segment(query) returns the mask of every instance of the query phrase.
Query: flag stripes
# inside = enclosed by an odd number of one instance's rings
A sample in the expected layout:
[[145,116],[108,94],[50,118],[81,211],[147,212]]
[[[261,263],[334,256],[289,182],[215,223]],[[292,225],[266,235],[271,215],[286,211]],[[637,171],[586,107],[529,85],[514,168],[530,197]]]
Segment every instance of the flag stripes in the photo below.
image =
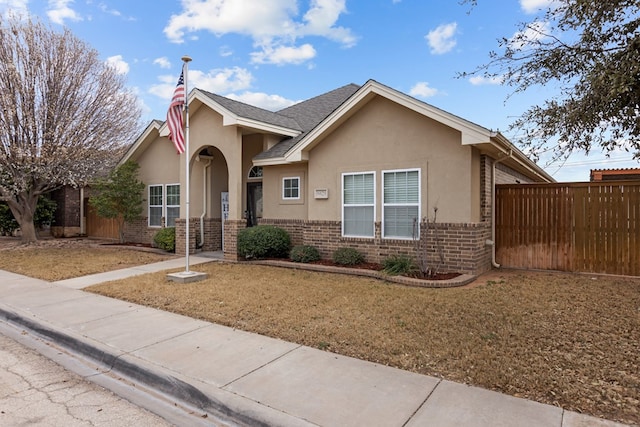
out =
[[184,68],[184,66],[175,89],[173,95],[167,114],[167,125],[169,129],[169,139],[173,142],[179,155],[185,151],[185,141],[183,127],[183,109],[185,102]]

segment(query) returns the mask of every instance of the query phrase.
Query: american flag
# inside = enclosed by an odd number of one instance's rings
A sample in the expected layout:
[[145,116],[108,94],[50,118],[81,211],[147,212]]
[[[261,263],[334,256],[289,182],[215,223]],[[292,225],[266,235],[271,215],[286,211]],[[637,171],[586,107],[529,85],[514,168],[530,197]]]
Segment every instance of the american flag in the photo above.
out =
[[167,123],[169,130],[169,138],[174,144],[177,150],[178,154],[182,154],[185,150],[185,142],[183,128],[183,108],[185,101],[184,68],[180,76],[176,87],[174,91],[172,100],[167,113]]

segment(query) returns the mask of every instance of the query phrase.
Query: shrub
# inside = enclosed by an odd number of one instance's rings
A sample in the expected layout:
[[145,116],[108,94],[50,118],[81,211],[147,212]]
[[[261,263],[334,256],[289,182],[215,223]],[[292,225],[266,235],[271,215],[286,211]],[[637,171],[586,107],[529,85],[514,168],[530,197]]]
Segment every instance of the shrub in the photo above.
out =
[[307,263],[320,260],[320,254],[317,248],[313,246],[307,245],[299,245],[294,247],[293,247],[289,255],[291,260],[295,262]]
[[160,230],[155,234],[153,239],[155,246],[168,252],[175,252],[175,227],[167,227]]
[[364,262],[364,255],[354,248],[340,248],[333,252],[332,258],[334,263],[341,265],[356,265]]
[[284,229],[269,225],[257,225],[259,226],[250,227],[239,231],[237,238],[237,249],[238,255],[246,259],[275,258],[284,258],[288,257],[291,246],[291,242],[289,234]]
[[417,271],[418,267],[415,262],[412,258],[406,255],[393,255],[386,258],[383,262],[383,271],[390,275],[401,275],[411,273]]

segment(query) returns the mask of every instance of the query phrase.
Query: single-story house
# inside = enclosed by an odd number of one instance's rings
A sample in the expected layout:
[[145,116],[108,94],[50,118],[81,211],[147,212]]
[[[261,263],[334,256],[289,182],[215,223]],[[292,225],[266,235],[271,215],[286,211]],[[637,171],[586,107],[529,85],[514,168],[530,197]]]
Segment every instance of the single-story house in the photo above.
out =
[[441,270],[477,274],[491,269],[493,185],[501,183],[554,182],[552,178],[501,135],[372,80],[362,85],[349,84],[276,112],[269,111],[195,88],[188,94],[190,151],[177,156],[165,121],[152,121],[121,160],[135,160],[140,166],[140,178],[146,185],[146,215],[137,222],[126,225],[126,240],[148,242],[162,226],[176,226],[176,253],[185,253],[186,208],[185,191],[185,155],[189,156],[190,202],[190,253],[199,248],[206,251],[223,250],[226,259],[237,259],[236,238],[239,230],[258,224],[272,224],[288,230],[294,244],[315,245],[326,259],[339,247],[352,247],[361,251],[369,262],[380,262],[391,254],[416,254],[417,247],[441,266]]

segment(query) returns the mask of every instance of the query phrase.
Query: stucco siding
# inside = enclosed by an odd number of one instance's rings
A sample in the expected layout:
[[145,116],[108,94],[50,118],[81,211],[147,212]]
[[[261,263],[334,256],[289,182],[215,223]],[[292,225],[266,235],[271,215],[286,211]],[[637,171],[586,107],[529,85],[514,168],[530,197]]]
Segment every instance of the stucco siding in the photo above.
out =
[[[265,167],[263,173],[263,217],[270,219],[279,219],[302,220],[307,219],[307,211],[309,196],[307,170],[306,164],[295,164],[279,166]],[[299,199],[289,200],[284,200],[282,192],[284,178],[293,178],[295,177],[300,178],[300,195]]]
[[[377,96],[309,152],[309,220],[341,220],[341,177],[343,173],[374,171],[376,175],[376,221],[381,220],[382,210],[380,201],[381,191],[382,171],[419,168],[421,172],[421,216],[433,218],[434,208],[438,207],[438,221],[468,223],[479,219],[479,197],[478,192],[479,166],[472,166],[474,161],[479,163],[479,155],[474,155],[471,147],[461,145],[460,133],[448,127],[383,98]],[[313,194],[315,189],[328,189],[328,199],[314,199]],[[472,207],[472,202],[477,202],[478,207]]]

